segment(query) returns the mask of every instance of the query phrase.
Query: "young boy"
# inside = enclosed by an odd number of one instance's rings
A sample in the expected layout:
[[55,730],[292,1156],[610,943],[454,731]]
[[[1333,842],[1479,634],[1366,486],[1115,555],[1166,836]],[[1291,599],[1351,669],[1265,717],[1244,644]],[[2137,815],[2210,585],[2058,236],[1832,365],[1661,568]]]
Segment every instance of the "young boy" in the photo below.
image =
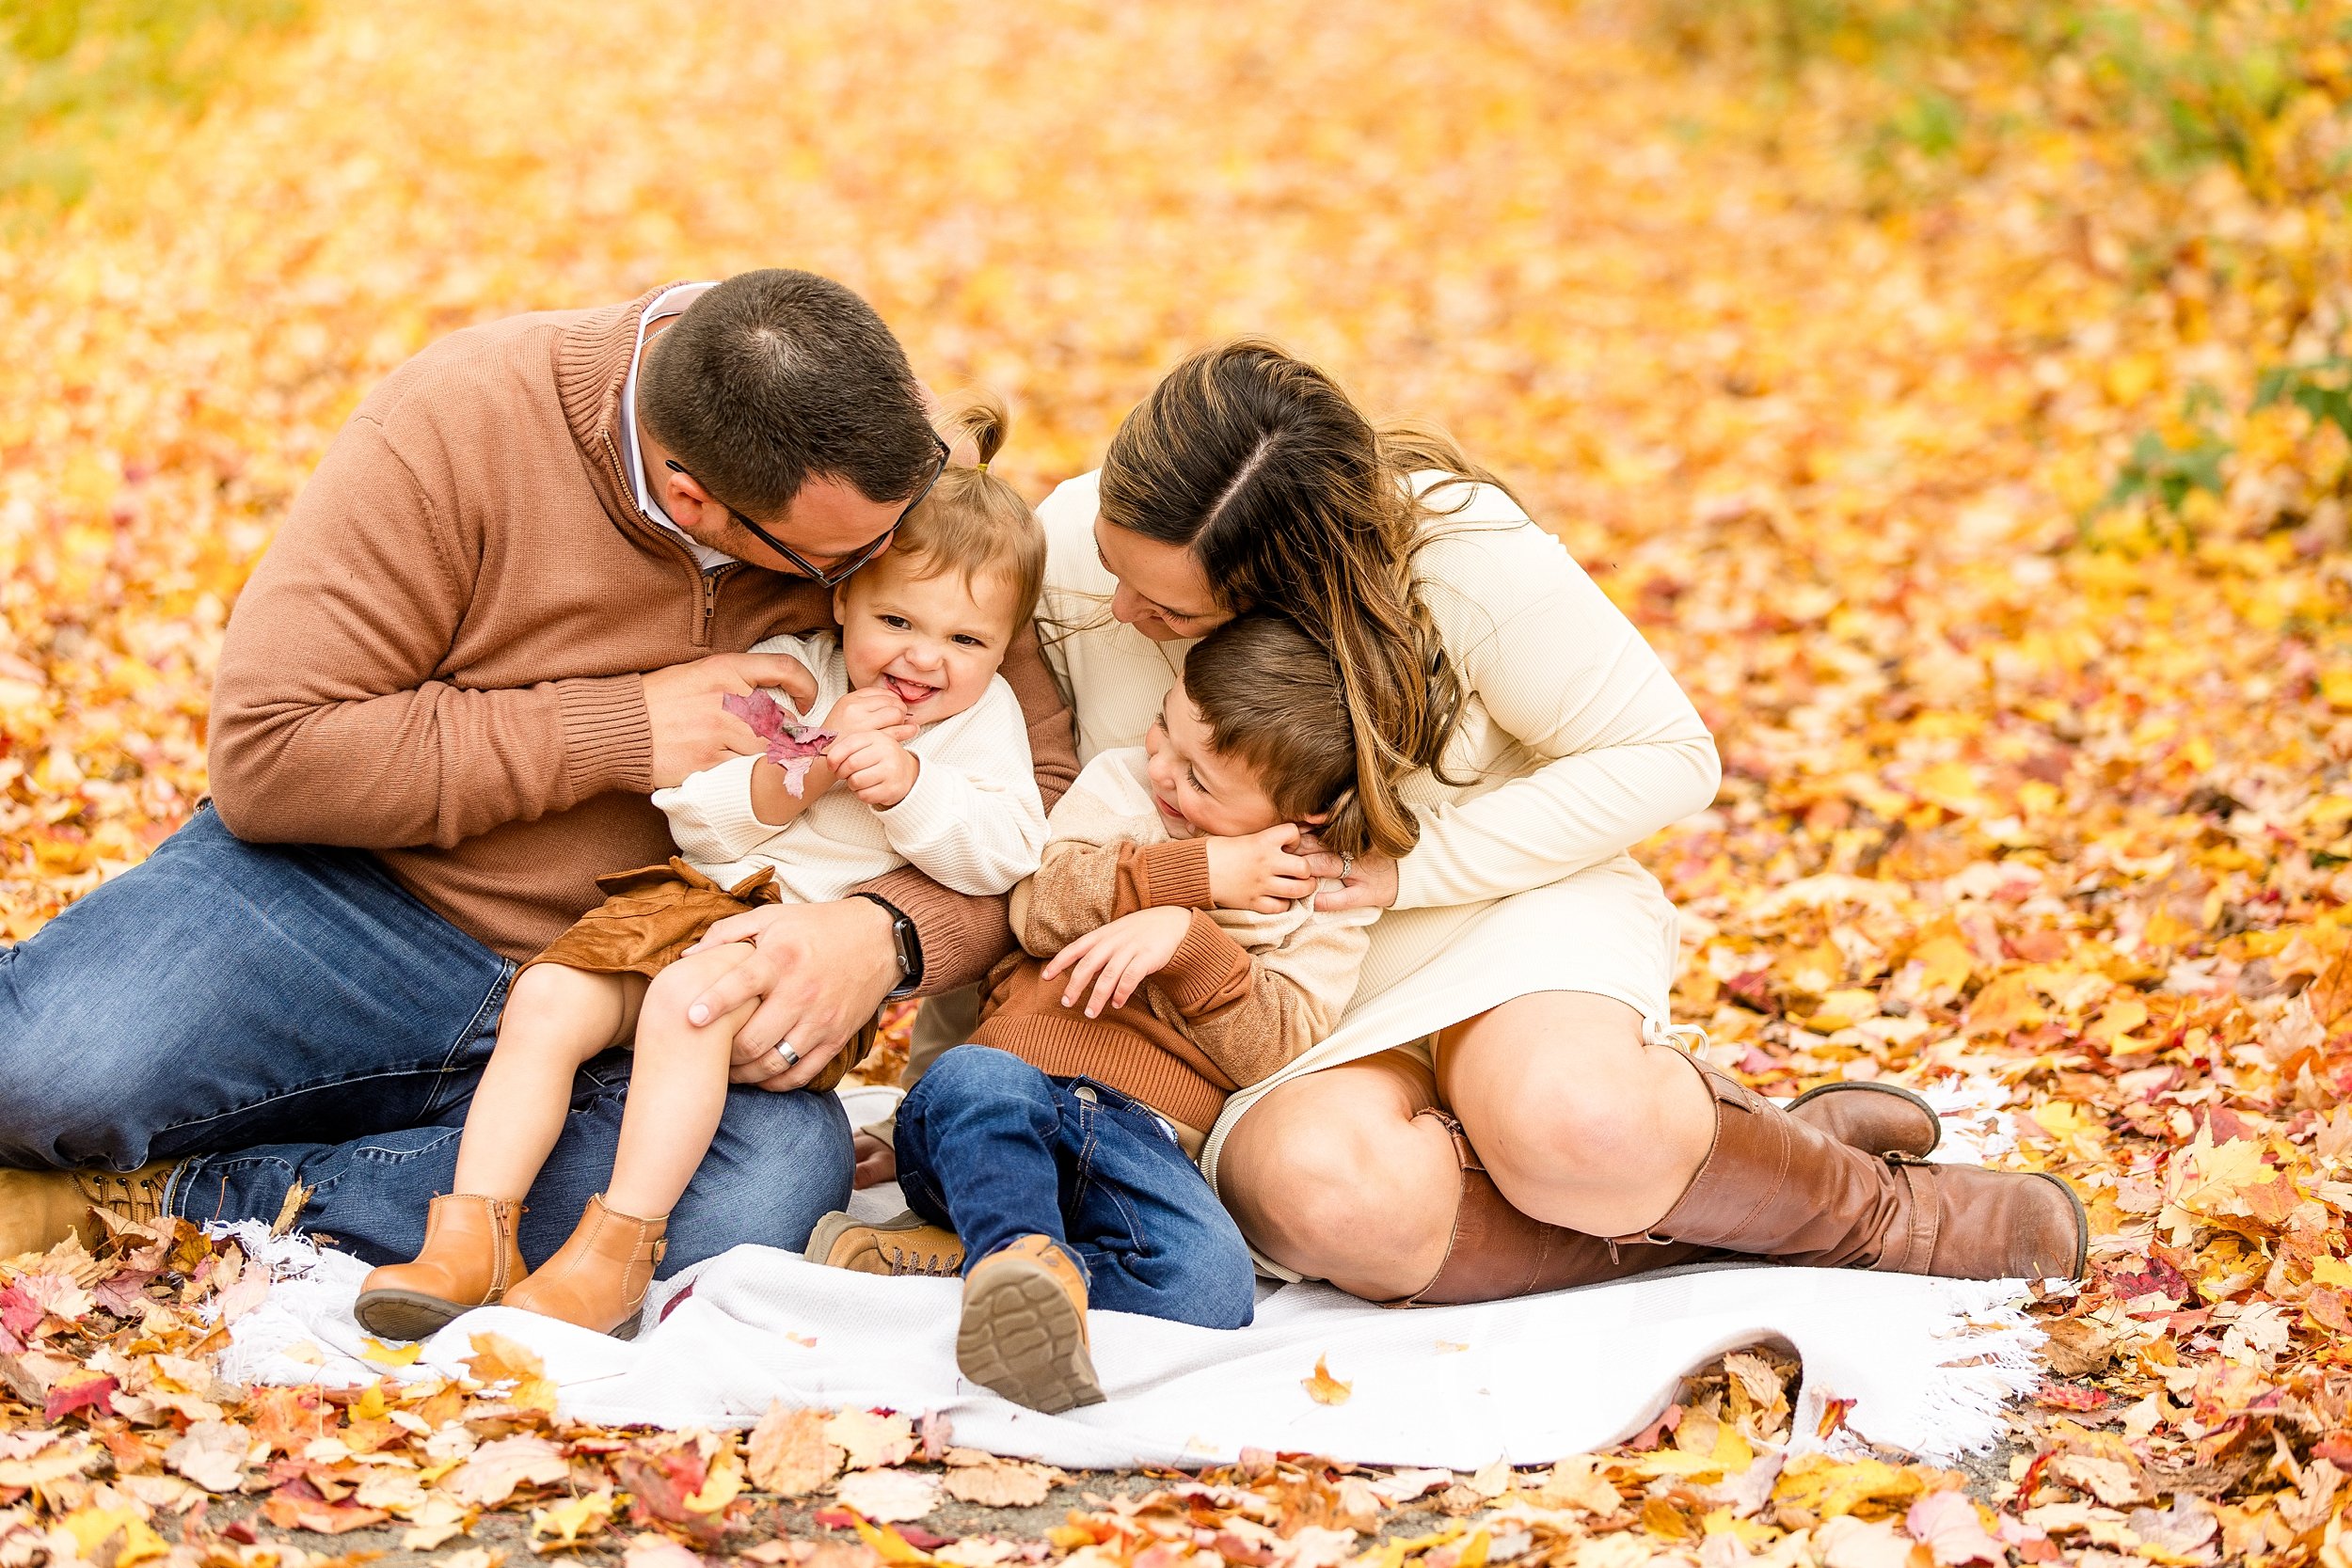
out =
[[1310,880],[1280,875],[1281,857],[1308,828],[1343,852],[1364,840],[1353,800],[1355,749],[1345,703],[1330,661],[1287,620],[1255,613],[1227,624],[1196,644],[1143,747],[1098,754],[1054,810],[1041,869],[1012,895],[1012,921],[1023,948],[992,974],[975,1042],[944,1053],[900,1105],[895,1132],[898,1176],[915,1216],[961,1235],[966,1275],[957,1359],[966,1377],[1026,1407],[1053,1413],[1103,1400],[1090,1360],[1085,1311],[1091,1305],[1216,1327],[1242,1327],[1252,1316],[1254,1273],[1244,1240],[1193,1161],[1228,1095],[1274,1072],[1327,1034],[1354,992],[1375,911],[1317,913]]
[[[750,1006],[707,1028],[691,1028],[676,1009],[643,1006],[654,975],[683,957],[717,920],[762,903],[837,901],[861,883],[906,863],[962,894],[1003,894],[1036,868],[1046,830],[1019,702],[997,671],[1012,635],[1031,616],[1044,567],[1043,531],[1018,494],[985,470],[1004,434],[1002,406],[983,399],[959,420],[979,446],[978,468],[950,467],[901,526],[891,548],[835,591],[839,637],[770,638],[753,651],[794,654],[815,676],[814,736],[783,734],[780,710],[762,715],[778,736],[769,756],[734,758],[656,793],[681,853],[667,863],[599,879],[609,897],[517,974],[462,1136],[453,1194],[433,1199],[419,1259],[371,1273],[355,1308],[362,1325],[386,1338],[419,1338],[468,1307],[496,1301],[628,1337],[662,1249],[666,1219],[710,1145],[726,1098],[730,1047]],[[638,1055],[608,1191],[592,1197],[570,1241],[526,1279],[514,1235],[522,1201],[559,1136],[579,1066],[633,1037]],[[847,1048],[810,1086],[830,1089],[863,1052]],[[749,950],[728,943],[694,960],[716,971]]]

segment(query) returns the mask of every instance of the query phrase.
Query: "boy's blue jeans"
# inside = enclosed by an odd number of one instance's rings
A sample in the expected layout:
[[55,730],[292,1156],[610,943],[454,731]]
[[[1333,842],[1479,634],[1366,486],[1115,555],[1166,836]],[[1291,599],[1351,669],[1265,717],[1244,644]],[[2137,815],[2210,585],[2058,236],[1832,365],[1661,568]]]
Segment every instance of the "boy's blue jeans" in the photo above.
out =
[[1202,1175],[1151,1110],[1122,1094],[1082,1078],[1056,1078],[1001,1050],[964,1044],[941,1055],[897,1112],[896,1149],[901,1187],[918,1216],[954,1228],[965,1245],[966,1268],[1025,1234],[1044,1234],[1063,1244],[1088,1275],[1089,1306],[1219,1328],[1241,1328],[1252,1320],[1255,1273],[1241,1234]]
[[[152,1159],[182,1159],[169,1193],[172,1212],[195,1220],[275,1219],[294,1181],[312,1189],[300,1224],[371,1262],[406,1260],[421,1246],[428,1200],[451,1189],[460,1128],[488,1053],[515,966],[461,932],[401,888],[365,850],[244,844],[206,807],[140,864],[98,888],[24,942],[0,951],[0,1165],[136,1167]],[[665,1275],[743,1242],[799,1248],[818,1216],[847,1203],[852,1160],[849,1124],[834,1096],[733,1089],[719,1132],[671,1222]],[[560,1144],[530,1194],[519,1242],[533,1267],[559,1246],[610,1173],[632,1058],[615,1051],[581,1069]]]

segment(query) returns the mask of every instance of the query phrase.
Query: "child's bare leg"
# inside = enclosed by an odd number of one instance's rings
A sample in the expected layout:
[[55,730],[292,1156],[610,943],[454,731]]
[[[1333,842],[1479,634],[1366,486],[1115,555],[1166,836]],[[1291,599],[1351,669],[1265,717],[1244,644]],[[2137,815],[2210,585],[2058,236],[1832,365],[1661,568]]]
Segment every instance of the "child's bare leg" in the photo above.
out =
[[753,952],[748,943],[733,942],[676,960],[657,976],[645,997],[637,1024],[634,1064],[607,1203],[622,1214],[649,1220],[668,1216],[712,1143],[726,1100],[731,1048],[737,1032],[757,1006],[750,1001],[707,1025],[692,1024],[685,1009],[721,974],[736,967]]
[[526,969],[514,981],[488,1066],[471,1101],[460,1145],[453,1187],[457,1193],[519,1200],[524,1197],[561,1134],[578,1069],[596,1053],[629,1039],[648,983],[642,975],[596,974],[545,962]]

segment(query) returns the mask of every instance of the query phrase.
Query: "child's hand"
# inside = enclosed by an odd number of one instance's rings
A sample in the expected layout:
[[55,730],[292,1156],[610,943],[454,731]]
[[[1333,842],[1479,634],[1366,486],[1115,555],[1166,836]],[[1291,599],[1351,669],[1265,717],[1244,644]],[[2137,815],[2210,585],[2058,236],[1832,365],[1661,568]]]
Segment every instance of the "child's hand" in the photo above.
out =
[[1316,891],[1306,859],[1295,850],[1302,831],[1295,823],[1280,823],[1254,834],[1237,837],[1211,837],[1206,841],[1212,902],[1218,908],[1276,915]]
[[898,806],[914,784],[920,768],[917,759],[887,733],[845,734],[829,748],[824,758],[835,775],[864,802],[878,810]]
[[902,702],[885,688],[875,687],[851,690],[836,701],[819,727],[842,737],[864,733],[882,734],[900,743],[913,740],[919,732]]
[[1085,1010],[1089,1018],[1099,1017],[1105,1006],[1122,1007],[1144,980],[1169,964],[1190,927],[1190,911],[1170,906],[1133,911],[1074,940],[1044,965],[1041,977],[1049,980],[1067,971],[1070,978],[1061,1000],[1064,1006],[1075,1006],[1081,993],[1093,987]]

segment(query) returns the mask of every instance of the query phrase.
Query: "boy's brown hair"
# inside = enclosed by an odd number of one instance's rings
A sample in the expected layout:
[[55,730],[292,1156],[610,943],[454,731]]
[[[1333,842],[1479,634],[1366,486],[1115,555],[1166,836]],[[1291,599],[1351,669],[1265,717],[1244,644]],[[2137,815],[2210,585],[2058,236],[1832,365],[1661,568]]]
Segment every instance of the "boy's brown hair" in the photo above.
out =
[[1206,635],[1187,655],[1182,673],[1183,689],[1209,729],[1211,748],[1248,765],[1282,817],[1298,821],[1328,811],[1328,820],[1314,831],[1329,848],[1343,855],[1364,854],[1371,846],[1371,832],[1357,792],[1357,744],[1340,672],[1334,660],[1289,618],[1263,610],[1237,616]]
[[987,469],[1006,439],[1009,418],[1004,403],[993,394],[976,389],[952,407],[942,422],[941,433],[953,445],[969,436],[977,451],[978,467],[950,464],[928,495],[900,524],[884,560],[903,565],[915,578],[930,578],[953,570],[975,581],[988,577],[1013,589],[1013,633],[1032,616],[1041,590],[1047,549],[1043,528],[1017,490]]

